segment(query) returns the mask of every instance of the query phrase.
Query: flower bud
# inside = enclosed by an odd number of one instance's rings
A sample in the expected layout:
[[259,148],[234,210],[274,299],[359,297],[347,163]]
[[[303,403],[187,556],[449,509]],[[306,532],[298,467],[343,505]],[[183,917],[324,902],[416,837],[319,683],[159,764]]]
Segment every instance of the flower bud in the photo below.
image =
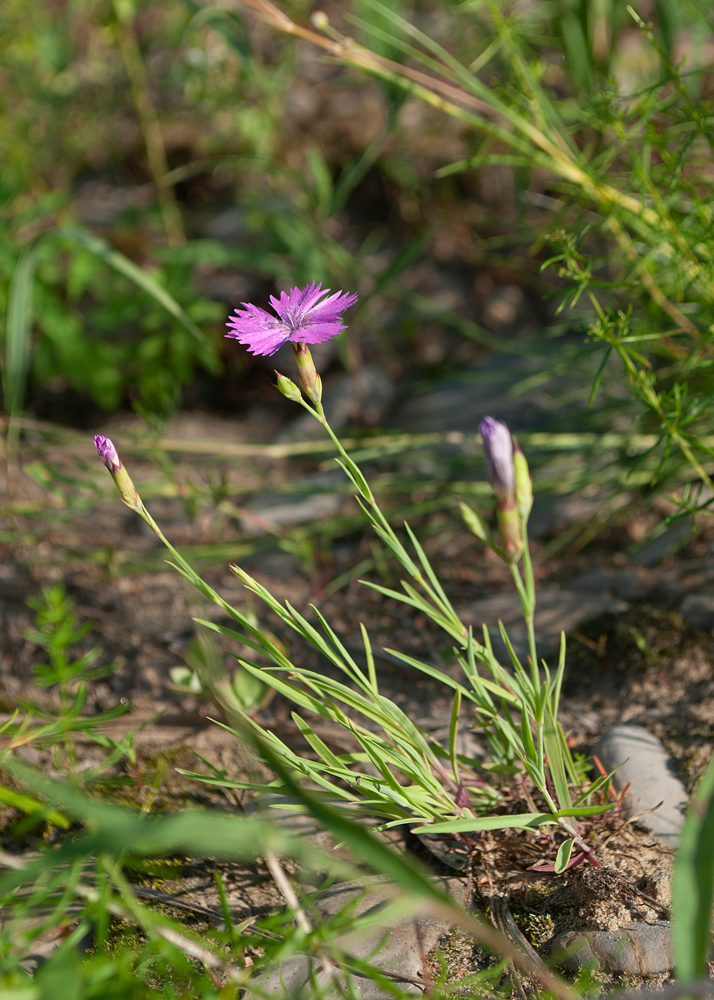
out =
[[[488,416],[482,420],[479,429],[483,442],[488,480],[497,498],[497,518],[501,548],[504,556],[509,563],[516,562],[523,548],[523,522],[516,492],[516,473],[513,438],[506,424]],[[519,482],[524,477],[521,469]],[[525,476],[529,479],[526,464]],[[526,459],[521,455],[524,464]]]
[[111,474],[123,502],[132,509],[141,512],[143,506],[138,492],[125,468],[122,464],[115,447],[110,439],[102,435],[95,435],[94,444],[98,454]]
[[94,445],[100,457],[109,471],[113,474],[121,469],[121,462],[115,447],[110,439],[102,435],[96,435],[94,438]]
[[296,384],[289,378],[281,374],[276,369],[275,373],[277,377],[277,386],[280,392],[288,399],[295,402],[299,402],[302,398],[300,390]]
[[303,388],[309,400],[315,405],[321,404],[322,386],[321,379],[317,372],[308,345],[302,342],[293,342],[300,380]]
[[496,513],[501,546],[508,562],[512,563],[516,561],[520,555],[523,548],[523,535],[521,518],[517,507],[514,501],[507,500],[503,501],[499,500]]
[[487,475],[490,484],[499,500],[514,498],[515,488],[514,453],[512,436],[506,424],[491,417],[487,416],[480,422],[479,431],[483,441]]

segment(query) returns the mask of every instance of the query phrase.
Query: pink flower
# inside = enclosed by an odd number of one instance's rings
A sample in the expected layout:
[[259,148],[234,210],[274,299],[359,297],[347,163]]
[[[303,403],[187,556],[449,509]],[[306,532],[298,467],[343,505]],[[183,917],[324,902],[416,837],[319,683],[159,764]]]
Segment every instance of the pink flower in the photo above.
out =
[[282,292],[279,300],[271,295],[270,303],[277,317],[249,303],[244,303],[227,322],[229,329],[227,337],[237,339],[256,355],[271,356],[287,341],[315,344],[337,335],[345,329],[341,314],[357,301],[357,295],[339,291],[324,299],[331,289],[321,289],[321,284],[312,282],[303,289],[292,287],[288,293]]

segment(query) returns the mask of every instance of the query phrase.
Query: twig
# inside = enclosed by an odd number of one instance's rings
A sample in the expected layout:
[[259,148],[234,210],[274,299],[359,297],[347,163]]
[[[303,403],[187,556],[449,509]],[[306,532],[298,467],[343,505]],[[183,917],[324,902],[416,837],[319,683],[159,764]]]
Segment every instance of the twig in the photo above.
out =
[[426,952],[424,944],[423,936],[419,922],[415,919],[414,924],[414,928],[422,966],[422,975],[424,983],[424,990],[427,996],[433,997],[433,980],[428,965]]
[[166,234],[169,245],[175,247],[185,244],[185,235],[180,212],[173,187],[160,183],[168,173],[168,166],[161,128],[150,90],[145,68],[132,22],[116,1],[115,7],[119,23],[117,31],[117,41],[125,66],[145,142],[149,167],[160,204]]
[[265,855],[266,865],[287,904],[295,913],[295,921],[307,935],[312,932],[312,925],[300,904],[298,897],[276,855],[270,852]]
[[[536,965],[542,966],[543,970],[547,968],[540,957],[530,944],[517,926],[508,906],[508,900],[504,897],[491,897],[489,902],[492,918],[499,930],[521,951]],[[509,969],[511,980],[522,999],[526,1000],[526,995],[524,987],[512,959],[509,964]],[[536,997],[540,996],[537,987],[535,987]]]

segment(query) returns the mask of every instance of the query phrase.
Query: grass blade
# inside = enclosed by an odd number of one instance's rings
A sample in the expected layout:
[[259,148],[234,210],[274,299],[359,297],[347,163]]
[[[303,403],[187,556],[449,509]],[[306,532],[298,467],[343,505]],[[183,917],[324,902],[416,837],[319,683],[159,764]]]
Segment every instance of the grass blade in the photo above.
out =
[[547,824],[551,824],[557,822],[551,813],[527,813],[523,814],[479,817],[475,816],[446,822],[426,825],[414,828],[412,832],[434,834],[462,833],[509,828],[525,829],[534,828]]
[[546,706],[544,721],[544,744],[550,772],[555,788],[559,809],[568,809],[571,805],[571,799],[566,774],[563,753],[558,725],[553,716],[550,706]]
[[211,345],[207,337],[186,313],[170,293],[159,285],[153,278],[105,241],[91,232],[78,228],[61,228],[48,235],[75,243],[96,256],[106,264],[125,277],[151,297],[186,328],[203,346],[210,349]]
[[714,759],[708,766],[692,799],[683,829],[675,865],[672,894],[672,940],[676,978],[690,983],[707,975],[707,958],[710,946],[712,905],[714,900]]

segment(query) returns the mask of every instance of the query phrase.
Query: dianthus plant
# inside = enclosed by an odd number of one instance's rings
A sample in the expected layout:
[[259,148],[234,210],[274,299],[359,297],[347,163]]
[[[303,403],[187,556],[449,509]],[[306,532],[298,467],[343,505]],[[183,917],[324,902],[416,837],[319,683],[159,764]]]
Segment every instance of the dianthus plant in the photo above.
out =
[[[231,718],[236,735],[246,736],[328,799],[376,818],[384,828],[409,824],[417,833],[445,837],[461,853],[474,848],[482,831],[510,827],[547,832],[554,857],[543,859],[542,870],[562,870],[583,860],[597,863],[579,825],[580,818],[604,810],[596,794],[604,779],[584,786],[557,718],[565,655],[564,636],[555,670],[538,660],[534,627],[535,589],[527,533],[533,490],[526,460],[505,424],[487,416],[480,426],[488,477],[496,497],[496,532],[479,513],[462,503],[461,512],[469,529],[508,565],[519,594],[528,635],[528,651],[525,665],[500,625],[510,662],[506,668],[497,658],[486,626],[479,637],[458,616],[414,532],[405,523],[403,537],[388,522],[364,475],[331,428],[323,410],[321,384],[308,346],[343,331],[342,312],[357,301],[349,292],[331,294],[314,283],[271,300],[276,316],[246,303],[229,322],[229,334],[257,353],[272,354],[289,341],[295,350],[300,385],[277,373],[279,390],[318,420],[335,445],[337,461],[350,481],[368,522],[404,572],[400,591],[371,582],[365,585],[429,618],[448,635],[462,678],[457,680],[430,663],[392,649],[387,652],[452,692],[453,704],[447,746],[432,738],[380,691],[380,680],[368,632],[361,626],[364,655],[353,656],[316,606],[309,618],[286,601],[281,603],[265,586],[237,565],[230,568],[246,587],[289,630],[314,647],[333,669],[324,673],[297,667],[273,635],[274,622],[261,627],[253,616],[231,606],[202,580],[166,539],[146,508],[111,442],[99,435],[94,441],[125,502],[141,516],[171,552],[174,567],[204,595],[234,619],[234,629],[206,621],[199,622],[252,652],[236,657],[241,667],[294,703],[293,722],[313,751],[310,758],[299,755],[246,711],[236,697],[227,674],[203,679]],[[350,752],[334,753],[315,732],[317,716],[345,729]],[[484,733],[486,752],[472,758],[457,752],[458,727],[464,723]],[[217,773],[194,776],[221,785],[271,794],[285,789],[280,779],[264,784],[236,781]],[[502,794],[506,787],[521,787],[530,811],[515,813]]]

